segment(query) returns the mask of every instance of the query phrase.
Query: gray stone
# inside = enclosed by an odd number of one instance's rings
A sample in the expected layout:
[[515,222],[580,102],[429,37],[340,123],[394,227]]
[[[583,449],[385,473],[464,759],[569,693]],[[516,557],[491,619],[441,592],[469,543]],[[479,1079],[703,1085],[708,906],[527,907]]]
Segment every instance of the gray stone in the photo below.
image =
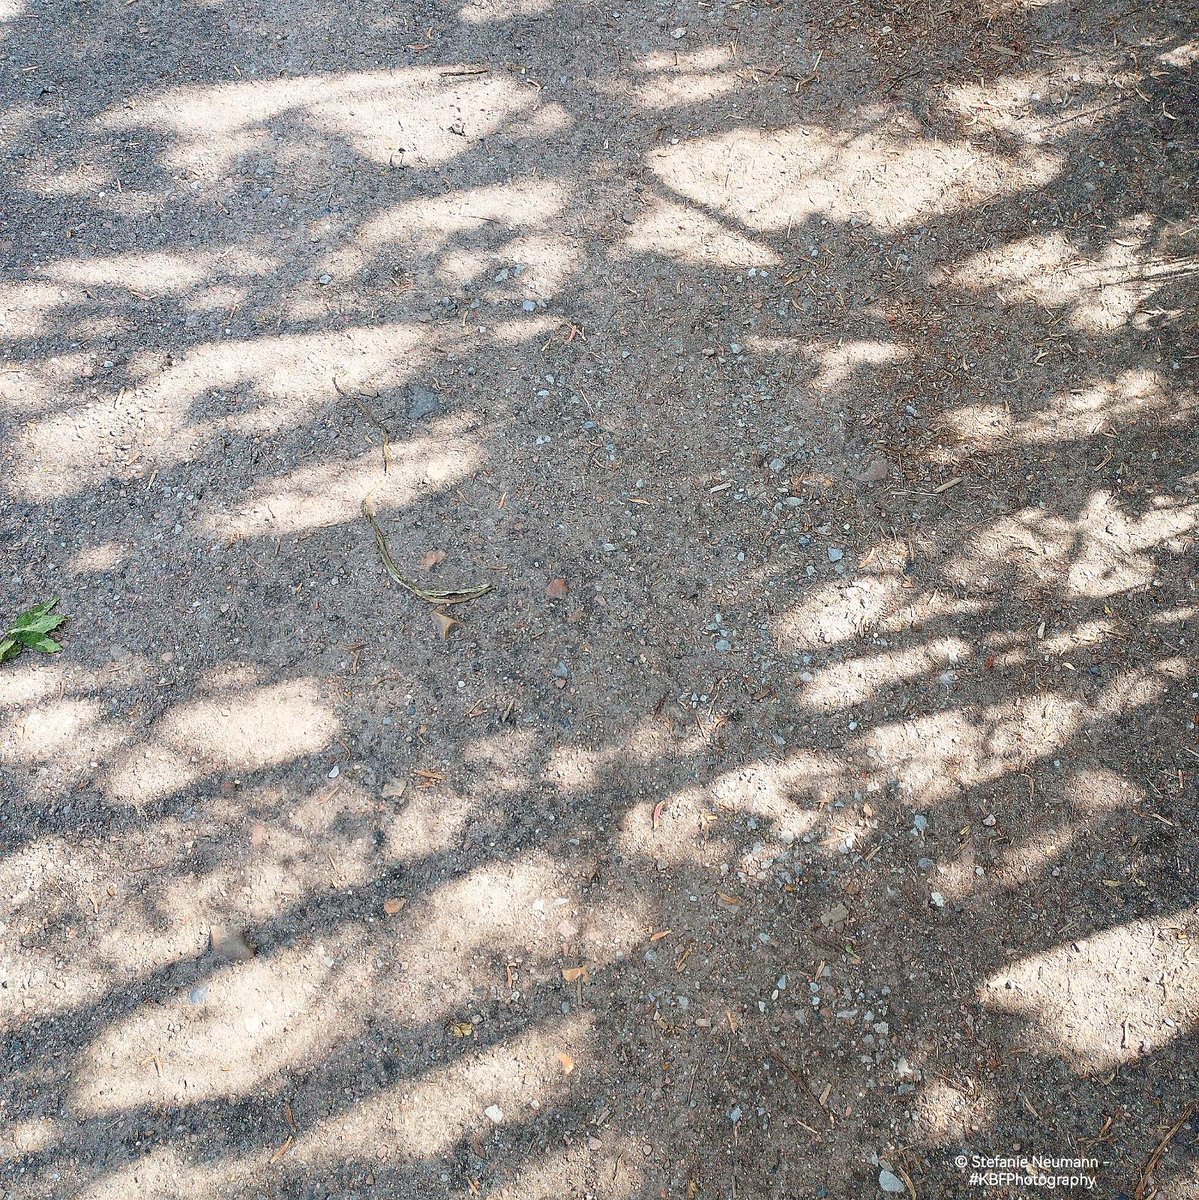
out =
[[884,1168],[879,1171],[879,1185],[882,1191],[889,1194],[901,1194],[906,1192],[906,1186],[896,1174]]
[[411,387],[408,411],[409,419],[416,421],[424,419],[437,413],[440,408],[440,396],[431,389],[419,386]]

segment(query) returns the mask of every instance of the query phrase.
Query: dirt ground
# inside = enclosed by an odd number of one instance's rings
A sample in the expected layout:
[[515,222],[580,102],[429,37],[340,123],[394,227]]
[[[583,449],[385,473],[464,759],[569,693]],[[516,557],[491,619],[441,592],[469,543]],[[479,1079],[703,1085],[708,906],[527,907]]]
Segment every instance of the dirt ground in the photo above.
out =
[[[0,620],[59,596],[62,651],[0,664],[0,1197],[57,1200],[491,1197],[495,1200],[821,1200],[845,1197],[1199,1197],[1196,561],[1199,44],[1186,3],[833,2],[481,0],[371,4],[0,0]],[[448,609],[417,593],[491,586]],[[402,585],[386,571],[363,501],[377,521]]]

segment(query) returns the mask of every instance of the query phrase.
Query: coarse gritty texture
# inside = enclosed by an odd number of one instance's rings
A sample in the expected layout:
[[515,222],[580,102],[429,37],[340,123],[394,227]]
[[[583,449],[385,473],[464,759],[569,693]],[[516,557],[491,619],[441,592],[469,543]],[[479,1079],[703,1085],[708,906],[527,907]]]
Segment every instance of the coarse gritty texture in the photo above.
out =
[[[0,0],[0,621],[57,595],[63,651],[0,665],[0,1193],[13,1198],[744,1198],[1037,1196],[1042,1186],[970,1182],[970,1156],[1091,1158],[1097,1188],[1063,1182],[1056,1193],[1181,1199],[1199,1192],[1196,742],[1196,61],[1192,6],[1180,3],[585,3],[578,0],[307,4]],[[492,585],[442,614],[383,570],[365,499],[402,577],[429,593]]]

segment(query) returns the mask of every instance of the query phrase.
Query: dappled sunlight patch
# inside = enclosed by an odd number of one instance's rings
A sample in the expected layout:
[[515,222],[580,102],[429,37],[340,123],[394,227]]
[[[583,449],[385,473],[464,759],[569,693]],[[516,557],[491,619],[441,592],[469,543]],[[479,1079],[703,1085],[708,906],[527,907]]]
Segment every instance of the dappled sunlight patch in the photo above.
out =
[[[536,92],[500,75],[445,77],[432,67],[338,74],[170,88],[138,98],[102,119],[110,131],[141,130],[148,124],[170,135],[174,143],[165,160],[174,171],[191,170],[207,175],[234,171],[240,155],[279,153],[274,135],[286,127],[294,144],[313,138],[344,140],[363,158],[388,166],[405,150],[409,166],[444,164],[467,152],[475,139],[495,133],[512,117],[537,105]],[[457,103],[470,112],[470,127],[465,137],[452,133],[445,115]]]
[[1038,508],[1027,508],[997,519],[971,537],[946,567],[946,572],[960,579],[977,579],[982,566],[1009,564],[1042,584],[1064,586],[1072,596],[1100,599],[1146,586],[1152,581],[1158,568],[1154,555],[1163,549],[1182,552],[1181,538],[1192,534],[1199,519],[1199,507],[1188,503],[1153,509],[1137,517],[1127,514],[1119,497],[1103,488],[1094,490],[1075,518],[1055,515]]
[[[400,919],[401,956],[409,969],[402,1002],[397,998],[397,1011],[407,1020],[442,1021],[481,992],[506,984],[506,964],[520,965],[535,952],[553,962],[551,984],[560,985],[559,964],[564,937],[558,928],[563,921],[572,921],[582,928],[575,936],[590,970],[599,970],[616,959],[624,946],[639,942],[650,922],[644,898],[627,892],[598,902],[581,903],[577,894],[585,879],[585,864],[539,851],[524,851],[512,861],[486,864],[435,885],[423,895],[411,898]],[[517,990],[526,989],[525,973],[539,971],[535,965],[519,967],[514,981]]]
[[1086,704],[1062,692],[1044,690],[1034,695],[1022,695],[987,710],[984,720],[990,731],[983,742],[977,768],[971,770],[967,781],[972,782],[993,778],[1013,766],[1025,767],[1052,757],[1086,722],[1088,711]]
[[[1019,70],[1009,67],[985,80],[980,76],[969,82],[947,83],[945,90],[945,108],[961,117],[962,125],[973,135],[1000,134],[1022,145],[1048,143],[1067,139],[1072,132],[1070,123],[1048,112],[1049,97],[1059,85],[1043,71]],[[1099,88],[1127,85],[1136,88],[1136,73],[1113,72],[1110,61],[1089,55],[1071,57],[1070,68],[1074,88],[1090,85]],[[1105,110],[1102,106],[1096,113],[1098,126],[1118,115],[1118,109]],[[1041,7],[1049,0],[1037,0],[1037,4],[1026,4],[1022,8]],[[1056,114],[1058,101],[1054,98],[1052,113]]]
[[815,671],[813,681],[801,689],[800,700],[808,706],[830,712],[866,702],[888,688],[919,680],[938,682],[937,677],[945,670],[963,663],[973,655],[969,644],[959,638],[935,638],[915,648],[899,650],[879,650],[869,654],[863,653],[843,662],[833,664]]
[[355,1031],[362,1019],[364,986],[375,985],[374,972],[353,950],[357,931],[346,929],[340,935],[344,956],[328,965],[329,948],[281,951],[212,970],[187,993],[180,993],[170,1006],[172,1021],[168,1022],[159,1007],[141,1008],[109,1024],[83,1052],[75,1074],[74,1107],[97,1116],[143,1106],[176,1105],[249,1095],[262,1083],[328,1045],[331,1037]]
[[687,53],[656,52],[648,55],[639,66],[646,78],[634,88],[635,102],[644,109],[665,109],[710,101],[732,92],[737,84],[733,54],[730,46],[714,46]]
[[1047,184],[1060,170],[1056,157],[1026,149],[1012,159],[982,149],[965,140],[946,142],[929,141],[910,117],[908,130],[894,112],[885,115],[885,128],[846,133],[814,125],[767,131],[745,130],[698,138],[650,152],[647,165],[674,193],[726,217],[745,230],[766,232],[821,218],[847,223],[851,218],[885,229],[903,228],[1014,191],[1017,172],[1031,186]]
[[638,1142],[635,1134],[626,1128],[609,1124],[598,1131],[597,1145],[593,1142],[585,1143],[579,1138],[571,1149],[555,1149],[525,1156],[515,1171],[507,1191],[512,1200],[564,1200],[564,1181],[578,1172],[580,1161],[585,1157],[585,1170],[608,1182],[602,1193],[604,1200],[640,1200],[649,1194],[643,1166],[648,1142]]
[[651,715],[638,720],[619,742],[599,749],[592,749],[569,744],[556,744],[548,754],[544,776],[560,792],[566,795],[582,795],[603,788],[612,776],[630,768],[649,769],[665,754],[685,755],[694,752],[705,743],[701,729],[669,732],[664,722]]
[[[82,308],[87,299],[84,289],[76,286],[66,287],[39,281],[15,281],[0,284],[0,338],[30,338],[52,335],[55,331],[52,323],[69,307]],[[0,399],[16,411],[32,406],[28,398],[21,395],[21,390],[13,389],[15,395],[0,393]],[[30,365],[40,372],[43,368],[40,362]]]
[[1187,956],[1189,941],[1177,935],[1185,926],[1189,915],[1182,911],[1172,916],[1148,918],[1101,930],[1085,938],[1027,956],[992,974],[978,990],[979,999],[989,1010],[1014,1014],[1026,1022],[1024,1042],[1027,1051],[1065,1058],[1077,1072],[1091,1074],[1136,1062],[1191,1032],[1199,1004],[1199,976]]
[[341,726],[319,680],[303,678],[275,685],[229,689],[225,692],[176,705],[154,724],[151,735],[168,747],[191,756],[208,770],[223,769],[260,770],[264,765],[279,764],[318,753],[327,745]]
[[[1077,827],[1067,824],[1052,828],[1041,828],[1032,833],[1019,834],[1015,841],[1001,853],[991,873],[994,879],[1004,888],[1016,891],[1027,885],[1030,879],[1042,879],[1049,876],[1054,868],[1066,861],[1080,834]],[[1034,794],[1035,784],[1031,775],[1024,775],[1022,785],[1027,787],[1030,800]]]
[[[475,811],[476,801],[469,795],[449,792],[444,789],[413,789],[410,785],[404,810],[384,824],[385,852],[390,861],[396,864],[415,866],[426,860],[431,861],[457,843]],[[320,818],[320,810],[314,801],[309,805],[310,813],[309,822]]]
[[1071,772],[1065,784],[1064,793],[1075,810],[1096,816],[1115,812],[1141,803],[1144,797],[1143,789],[1131,783],[1128,778],[1105,767],[1090,766],[1077,768]]
[[997,1115],[998,1105],[990,1089],[981,1089],[975,1081],[969,1086],[964,1082],[959,1086],[944,1078],[926,1077],[921,1086],[917,1110],[921,1121],[922,1141],[931,1146],[960,1143],[966,1135],[989,1128]]
[[68,565],[67,569],[76,574],[95,574],[111,572],[117,570],[128,556],[129,547],[113,541],[108,541],[81,548]]
[[483,453],[476,445],[443,437],[427,437],[391,444],[388,451],[389,472],[381,476],[380,453],[376,448],[348,461],[335,460],[291,471],[286,475],[258,483],[239,503],[213,505],[198,521],[205,536],[229,540],[299,533],[314,529],[347,524],[360,519],[362,501],[368,497],[377,510],[406,507],[462,481],[485,464]]
[[[210,390],[235,390],[246,387],[268,397],[302,397],[306,405],[327,404],[335,393],[332,382],[335,374],[344,390],[366,391],[383,379],[392,386],[420,367],[419,348],[425,335],[419,328],[402,324],[348,329],[335,338],[323,333],[226,340],[203,344],[163,370],[159,370],[160,356],[147,352],[132,359],[129,373],[142,382],[138,392],[140,410],[154,413],[152,424],[140,440],[152,446],[159,469],[187,460],[215,439],[242,425],[238,415],[209,423],[192,423],[191,410],[196,398]],[[17,437],[18,455],[13,478],[14,493],[38,501],[76,494],[113,470],[97,453],[112,429],[112,399],[98,397],[74,408],[28,423]],[[306,412],[304,405],[292,405],[287,415],[295,421]],[[261,427],[261,420],[251,412],[245,423],[250,431]]]
[[809,588],[800,603],[776,620],[775,629],[776,643],[783,652],[814,646],[819,643],[834,644],[855,639],[886,616],[894,602],[901,597],[912,605],[919,597],[902,592],[902,580],[897,576],[863,576],[855,579],[829,581]]
[[508,183],[461,189],[396,205],[375,215],[361,226],[356,243],[360,249],[369,253],[411,245],[414,233],[418,236],[420,257],[427,259],[466,234],[476,234],[489,241],[496,231],[503,237],[519,228],[543,231],[547,224],[563,215],[573,190],[565,182],[521,179]]
[[522,291],[531,297],[548,298],[560,293],[581,267],[582,261],[579,250],[565,236],[524,235],[506,242],[498,252],[505,261],[523,264],[525,268],[521,278]]
[[231,389],[248,383],[267,396],[316,396],[330,400],[335,374],[344,390],[370,390],[384,381],[393,385],[420,369],[420,349],[428,334],[417,326],[398,323],[347,328],[332,337],[329,333],[285,334],[205,343],[186,354],[175,364],[159,372],[157,359],[133,360],[130,370],[143,376],[146,399],[173,405],[180,410],[206,389]]
[[266,275],[277,268],[276,261],[245,250],[204,250],[196,248],[180,253],[169,253],[158,251],[134,252],[59,261],[44,270],[51,279],[88,288],[109,287],[138,297],[184,295],[209,284],[215,279],[225,280]]
[[1122,222],[1100,254],[1084,254],[1061,233],[1038,234],[982,252],[934,276],[933,282],[967,291],[993,291],[1005,302],[1021,301],[1067,312],[1075,329],[1099,332],[1119,332],[1136,313],[1146,296],[1174,273],[1169,264],[1159,259],[1149,245],[1148,218],[1133,218]]
[[[42,1153],[50,1149],[59,1138],[62,1127],[54,1119],[40,1117],[38,1118],[20,1119],[6,1123],[5,1136],[18,1155],[32,1155]],[[0,9],[0,17],[4,10]]]
[[559,103],[544,101],[524,119],[518,118],[511,121],[504,127],[503,135],[506,140],[522,138],[533,139],[543,139],[567,132],[575,123],[568,110]]
[[109,798],[140,805],[180,792],[203,778],[207,773],[207,768],[198,764],[196,756],[162,744],[153,742],[146,746],[132,746],[122,755],[116,756],[106,774],[105,789]]
[[[477,1046],[472,1039],[459,1044],[452,1061],[335,1113],[297,1137],[291,1158],[316,1171],[329,1163],[329,1145],[336,1145],[342,1158],[385,1159],[424,1165],[452,1153],[459,1142],[475,1133],[485,1138],[496,1126],[484,1113],[493,1106],[499,1110],[500,1128],[528,1134],[567,1103],[596,1050],[592,1016],[583,1014],[546,1019],[494,1045]],[[566,1052],[575,1059],[577,1071],[567,1078],[555,1055]]]
[[1013,420],[1010,410],[1005,406],[994,404],[968,404],[944,414],[941,419],[946,428],[952,432],[957,440],[979,449],[994,449],[1007,445],[1011,439]]
[[57,702],[38,706],[24,716],[17,729],[16,745],[22,758],[31,761],[42,761],[68,754],[72,746],[79,748],[86,742],[86,752],[90,755],[102,747],[111,748],[120,738],[94,740],[93,734],[103,726],[102,706],[94,700],[64,699]]
[[553,334],[561,325],[560,317],[542,316],[523,319],[501,321],[489,326],[487,330],[488,342],[498,346],[515,346],[538,339],[544,340]]
[[[184,1154],[168,1144],[152,1147],[132,1161],[108,1170],[83,1183],[71,1195],[78,1200],[182,1200],[225,1200],[243,1190],[241,1179],[247,1162],[244,1154],[219,1156],[198,1163],[193,1153]],[[259,1158],[261,1168],[268,1165],[269,1149],[251,1157]]]
[[732,268],[777,265],[781,260],[775,251],[699,209],[659,198],[649,203],[619,247],[612,248],[613,257],[626,257],[634,255],[656,255],[676,261],[705,266],[722,266]]
[[911,347],[872,340],[853,340],[830,345],[813,343],[804,349],[805,356],[817,363],[819,373],[811,386],[821,390],[842,391],[848,388],[863,371],[903,361],[911,356]]
[[460,19],[470,24],[479,24],[506,21],[516,18],[535,16],[551,12],[557,4],[559,0],[465,0],[459,11]]
[[1199,40],[1192,40],[1170,48],[1159,56],[1159,60],[1166,66],[1181,69],[1189,68],[1199,63]]
[[1009,768],[996,762],[986,751],[981,730],[967,712],[954,708],[947,711],[906,720],[881,722],[859,736],[857,743],[863,751],[874,750],[873,758],[891,763],[890,771],[929,804],[936,804],[960,793],[960,789],[1006,772]]
[[471,778],[471,789],[486,799],[517,796],[529,787],[533,768],[539,753],[537,738],[532,730],[509,729],[496,733],[482,736],[470,742],[464,752],[462,761]]
[[129,723],[110,719],[107,709],[94,699],[62,697],[62,699],[42,700],[0,724],[0,758],[12,763],[44,764],[43,769],[51,768],[57,779],[78,780],[91,776],[101,763],[113,757],[136,736]]
[[1138,708],[1149,707],[1162,699],[1170,687],[1187,678],[1192,668],[1185,658],[1176,657],[1158,661],[1150,668],[1135,668],[1123,671],[1104,688],[1094,705],[1094,711],[1097,717],[1119,718],[1128,716]]
[[[722,834],[724,821],[734,817],[748,817],[759,823],[766,835],[784,844],[816,832],[825,823],[828,806],[861,784],[840,755],[829,753],[795,753],[780,761],[760,761],[737,767],[702,785],[684,787],[666,796],[652,792],[637,802],[628,804],[619,824],[618,845],[629,858],[643,857],[652,850],[654,860],[675,865],[703,863],[710,857],[703,843]],[[699,743],[692,752],[701,753],[705,744]]]

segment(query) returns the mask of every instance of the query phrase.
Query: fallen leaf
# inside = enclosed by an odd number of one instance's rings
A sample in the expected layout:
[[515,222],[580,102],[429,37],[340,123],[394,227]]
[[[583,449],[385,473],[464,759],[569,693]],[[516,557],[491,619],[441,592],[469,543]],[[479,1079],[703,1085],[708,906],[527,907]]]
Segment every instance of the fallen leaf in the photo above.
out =
[[442,550],[433,550],[424,554],[420,560],[420,565],[423,570],[428,571],[442,562],[446,559],[446,552]]
[[450,632],[455,628],[460,626],[461,622],[439,609],[435,609],[432,613],[433,618],[437,628],[443,641],[448,639]]
[[555,599],[565,599],[569,593],[569,586],[567,582],[564,578],[559,577],[551,580],[545,589],[545,593],[548,598]]
[[398,915],[407,906],[407,899],[404,897],[394,897],[385,899],[383,907],[386,914],[390,916]]
[[666,802],[667,801],[663,800],[658,802],[653,811],[652,820],[652,828],[656,830],[660,824],[661,814]]
[[589,981],[589,969],[585,966],[578,966],[580,967],[566,968],[562,969],[562,976],[567,983],[573,983],[579,980]]
[[665,930],[657,931],[650,938],[651,943],[656,942],[670,935],[672,931],[668,929]]
[[734,907],[738,907],[742,905],[743,901],[739,898],[719,891],[717,894],[719,900],[726,904]]
[[565,1075],[569,1075],[574,1070],[574,1060],[568,1053],[560,1053],[556,1055]]
[[468,1021],[453,1021],[447,1024],[447,1031],[457,1038],[465,1038],[473,1036],[474,1032],[474,1026],[472,1022]]

